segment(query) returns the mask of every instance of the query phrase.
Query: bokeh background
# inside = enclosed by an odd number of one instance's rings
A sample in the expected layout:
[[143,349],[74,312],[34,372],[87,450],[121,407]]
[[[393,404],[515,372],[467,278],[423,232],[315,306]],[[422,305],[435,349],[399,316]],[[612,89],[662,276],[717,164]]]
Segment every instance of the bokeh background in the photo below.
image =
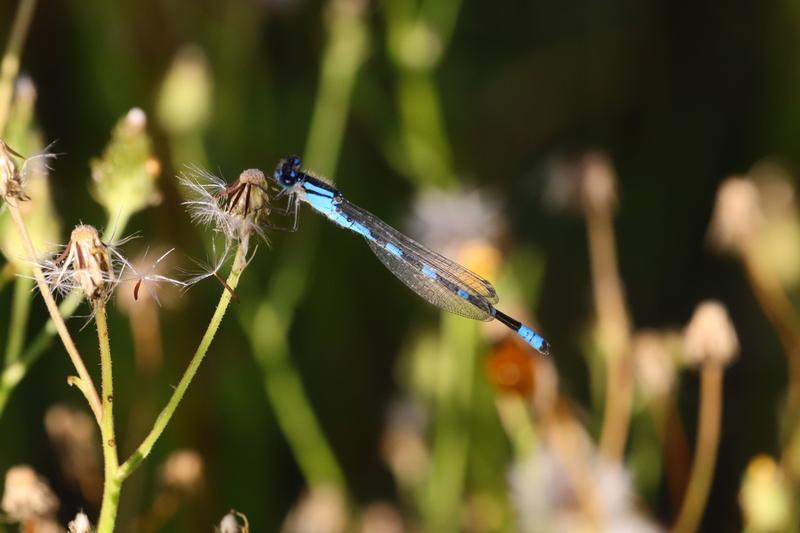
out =
[[[159,203],[133,214],[124,231],[142,236],[124,247],[126,255],[177,247],[165,268],[194,267],[187,257],[204,258],[211,234],[189,223],[175,175],[192,163],[231,179],[248,167],[270,171],[286,153],[303,154],[306,167],[331,178],[350,199],[413,236],[497,280],[502,309],[537,326],[554,347],[548,360],[507,338],[502,330],[443,315],[402,287],[358,239],[302,208],[297,233],[269,232],[237,290],[242,302],[232,307],[193,385],[151,458],[124,488],[119,525],[124,530],[205,531],[233,507],[247,515],[254,531],[302,530],[302,518],[352,530],[398,526],[414,530],[514,531],[525,527],[518,503],[559,490],[518,478],[537,446],[557,448],[531,398],[558,382],[558,415],[575,423],[591,451],[600,440],[615,345],[633,362],[632,337],[645,328],[678,338],[699,302],[712,297],[727,307],[741,346],[739,357],[725,372],[720,446],[702,525],[707,531],[735,531],[744,526],[740,492],[748,464],[760,453],[778,460],[783,489],[792,484],[786,465],[787,358],[743,252],[718,253],[707,237],[718,187],[731,174],[783,184],[779,197],[791,203],[800,113],[800,7],[789,0],[761,2],[588,1],[532,2],[238,0],[229,2],[125,1],[42,2],[36,10],[22,59],[22,72],[35,86],[35,121],[45,141],[57,140],[49,184],[62,243],[78,221],[108,227],[109,216],[90,194],[90,160],[101,157],[115,125],[135,106],[145,111],[153,158],[160,163]],[[199,341],[222,288],[211,278],[183,295],[162,294],[162,306],[116,302],[111,311],[117,418],[123,456],[143,437]],[[625,499],[642,519],[665,527],[674,523],[689,473],[700,404],[699,371],[670,362],[675,377],[665,397],[681,442],[666,440],[633,368],[621,373],[635,382],[630,436],[625,447]],[[64,384],[72,368],[55,342],[14,389],[0,419],[0,472],[25,462],[46,478],[59,500],[62,524],[82,508],[96,518],[91,467],[82,482],[64,468],[64,455],[44,421],[53,408],[87,411],[81,396]],[[611,212],[625,308],[604,330],[594,259],[587,225]],[[792,207],[771,248],[789,273],[773,275],[789,303],[797,297],[795,213]],[[202,466],[202,483],[165,481],[164,462],[179,449],[194,450]],[[77,317],[69,322],[91,370],[98,370],[93,328]],[[0,289],[0,347],[7,343],[14,280]],[[26,339],[33,339],[46,319],[41,299],[33,294]],[[0,43],[6,39],[18,2],[0,2]],[[596,174],[617,190],[596,200],[585,190]],[[672,464],[663,452],[682,443],[687,454]],[[519,434],[508,418],[520,406],[526,419]],[[567,494],[575,479],[553,467]],[[603,335],[622,330],[621,346]],[[604,492],[603,476],[585,473]],[[564,527],[541,519],[540,531]]]

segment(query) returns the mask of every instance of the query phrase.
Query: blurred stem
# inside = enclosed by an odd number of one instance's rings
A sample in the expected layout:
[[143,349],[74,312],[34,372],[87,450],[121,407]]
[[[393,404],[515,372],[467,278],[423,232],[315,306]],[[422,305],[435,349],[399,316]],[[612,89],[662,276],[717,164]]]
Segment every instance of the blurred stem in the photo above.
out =
[[452,314],[442,314],[442,337],[436,377],[436,424],[432,450],[431,462],[423,509],[423,530],[433,532],[456,531],[460,529],[460,504],[464,490],[470,435],[475,369],[477,362],[477,324]]
[[398,74],[397,97],[400,118],[401,136],[408,162],[410,176],[421,186],[449,187],[456,183],[452,151],[446,131],[440,97],[433,75],[447,48],[460,8],[460,1],[425,1],[419,10],[412,0],[390,0],[384,4],[388,30],[387,34],[389,51]]
[[[12,262],[8,262],[4,264],[2,269],[0,269],[0,291],[15,277],[15,270],[14,266]],[[0,208],[0,213],[2,212],[2,208]]]
[[[53,337],[59,329],[51,313],[51,317],[14,364],[7,367],[0,378],[0,417],[3,412],[9,396],[24,377],[29,369],[48,348]],[[74,291],[63,300],[58,308],[57,314],[60,320],[71,317],[84,298],[80,291]],[[129,217],[108,218],[102,241],[107,242],[115,235],[115,231],[122,233]],[[93,411],[100,424],[100,404],[98,396],[96,411],[92,406]],[[90,378],[87,382],[90,394],[94,387],[93,383]]]
[[327,441],[306,395],[299,376],[290,363],[290,356],[286,338],[287,326],[281,319],[279,314],[268,298],[262,302],[253,320],[250,336],[253,351],[264,372],[265,391],[275,412],[278,423],[296,457],[297,461],[306,480],[311,487],[334,486],[339,489],[344,489],[345,477]]
[[23,46],[25,41],[36,6],[36,0],[21,0],[18,7],[11,29],[5,52],[0,63],[0,135],[4,133],[10,110],[15,80],[19,71]]
[[763,263],[757,251],[750,247],[746,247],[741,255],[749,281],[758,302],[767,317],[777,331],[786,356],[789,369],[789,379],[787,397],[786,425],[784,429],[784,438],[789,439],[800,421],[800,321],[794,307],[781,286],[779,281]]
[[180,168],[184,165],[191,163],[201,168],[209,168],[208,158],[203,141],[203,129],[196,129],[187,132],[171,134],[169,144],[172,149],[172,156],[174,168]]
[[32,279],[25,277],[18,277],[15,282],[12,306],[5,357],[5,367],[16,363],[20,355],[24,341],[30,313],[31,297],[31,292],[34,282]]
[[99,396],[91,378],[55,302],[41,270],[37,262],[38,258],[26,226],[17,206],[9,203],[8,208],[22,240],[31,265],[34,276],[53,323],[83,384],[82,391],[88,392],[87,400],[99,424],[101,418],[102,410]]
[[98,533],[113,532],[115,524],[120,496],[121,482],[117,481],[116,476],[118,465],[117,443],[115,434],[113,412],[113,377],[109,335],[105,302],[101,301],[95,305],[95,320],[97,329],[101,364],[102,410],[101,433],[104,463],[104,489],[100,517],[98,523]]
[[516,461],[521,462],[528,458],[535,450],[538,442],[537,437],[537,431],[524,398],[514,393],[500,393],[495,396],[495,402],[501,423],[511,443]]
[[169,423],[205,356],[225,314],[232,296],[232,292],[238,285],[240,277],[247,265],[244,253],[245,247],[240,245],[237,249],[236,255],[229,275],[226,282],[230,290],[224,288],[214,313],[196,351],[167,404],[159,414],[150,432],[134,452],[118,469],[113,479],[119,485],[136,470],[149,454]]
[[722,408],[723,368],[713,363],[705,363],[701,372],[701,394],[695,455],[687,491],[674,528],[676,533],[691,533],[697,530],[701,521],[712,482],[718,448]]
[[325,175],[331,176],[336,169],[356,76],[366,56],[369,41],[368,32],[364,19],[365,4],[358,0],[335,0],[329,3],[328,41],[322,56],[319,86],[314,105],[304,156],[307,165]]
[[[309,243],[312,236],[307,233],[306,239],[285,255],[267,295],[256,314],[260,319],[247,324],[254,353],[264,373],[265,390],[280,425],[309,485],[332,484],[344,490],[345,478],[305,393],[299,374],[291,361],[288,334],[297,305],[304,292],[312,255]],[[365,58],[368,44],[368,30],[364,20],[365,3],[358,0],[335,0],[329,3],[328,22],[328,38],[320,67],[320,79],[304,155],[305,163],[331,178],[335,174],[356,77]]]
[[600,454],[609,461],[618,462],[623,458],[628,434],[634,391],[632,373],[630,331],[629,319],[625,305],[621,280],[619,274],[613,223],[612,208],[610,204],[602,207],[587,207],[586,213],[593,288],[599,330],[602,337],[607,365],[606,374],[605,409],[599,447]]

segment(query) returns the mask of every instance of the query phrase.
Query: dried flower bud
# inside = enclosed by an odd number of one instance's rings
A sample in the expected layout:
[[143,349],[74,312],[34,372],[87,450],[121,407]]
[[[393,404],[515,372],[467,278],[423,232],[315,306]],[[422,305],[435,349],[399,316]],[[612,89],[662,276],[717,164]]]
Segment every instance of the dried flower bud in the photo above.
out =
[[168,488],[182,492],[191,493],[196,492],[201,486],[203,481],[204,465],[202,457],[195,450],[181,450],[171,453],[161,468],[161,480]]
[[347,524],[347,512],[345,502],[341,491],[334,487],[319,486],[314,488],[302,497],[299,503],[287,516],[283,529],[284,533],[301,533],[325,531],[331,533],[344,532]]
[[50,517],[54,516],[59,506],[59,502],[45,479],[37,475],[31,467],[26,465],[19,465],[11,468],[6,473],[3,497],[0,507],[12,521],[19,522],[32,519]]
[[763,223],[763,214],[760,203],[758,189],[751,180],[739,177],[732,177],[724,181],[719,188],[709,231],[709,240],[713,245],[722,250],[740,253],[753,242]]
[[706,301],[698,305],[684,333],[684,354],[686,363],[695,366],[707,364],[727,365],[734,359],[739,350],[738,337],[725,307],[717,301]]
[[77,514],[73,520],[68,523],[68,529],[69,533],[92,533],[92,528],[91,523],[88,517],[85,513],[81,511]]
[[216,528],[218,533],[249,533],[249,524],[247,518],[244,514],[234,510],[232,510],[227,514],[226,514],[220,522],[218,528]]
[[398,509],[389,503],[381,502],[369,504],[363,511],[361,517],[361,523],[358,529],[359,533],[403,533],[406,529],[403,522],[403,518]]
[[413,23],[403,25],[398,28],[390,42],[393,55],[396,61],[413,70],[423,71],[431,69],[439,62],[443,49],[443,44],[440,37],[426,21],[420,20]]
[[764,455],[758,455],[751,461],[746,470],[739,495],[739,500],[743,513],[746,528],[751,531],[758,532],[789,531],[792,515],[792,499],[791,490],[779,467],[771,457]]
[[187,189],[191,199],[184,202],[193,221],[203,225],[211,226],[215,230],[223,233],[228,241],[238,240],[244,242],[254,232],[266,240],[262,226],[267,223],[269,208],[268,186],[263,172],[257,169],[244,170],[237,179],[229,185],[219,178],[202,170],[194,168],[191,174],[179,176],[180,181]]
[[428,471],[430,460],[429,451],[422,436],[421,427],[423,425],[422,416],[414,406],[406,403],[398,403],[390,411],[385,431],[382,438],[381,449],[385,461],[397,480],[405,486],[416,486],[424,479]]
[[160,171],[160,166],[152,154],[152,143],[145,130],[147,119],[142,109],[134,108],[113,128],[111,140],[105,149],[101,158],[92,160],[91,164],[93,185],[91,189],[92,195],[106,210],[110,217],[124,220],[134,213],[160,201],[160,195],[156,187],[156,180]]
[[659,399],[668,396],[675,381],[676,367],[676,359],[673,355],[675,344],[681,342],[678,334],[663,333],[652,331],[644,331],[637,334],[633,340],[633,348],[636,376],[640,391],[646,399]]
[[71,237],[62,254],[53,261],[47,261],[41,266],[45,276],[53,290],[66,294],[77,288],[82,290],[87,299],[94,304],[99,301],[106,301],[118,281],[114,263],[108,247],[102,242],[96,229],[89,225],[79,225],[71,232]]
[[25,201],[29,199],[24,191],[22,175],[17,165],[16,159],[24,159],[21,155],[12,149],[2,140],[0,140],[0,195],[5,201],[12,202]]
[[173,134],[182,134],[201,129],[206,125],[210,113],[212,86],[211,77],[206,59],[201,49],[194,46],[187,46],[180,50],[176,56],[161,86],[158,103],[158,118],[165,130]]

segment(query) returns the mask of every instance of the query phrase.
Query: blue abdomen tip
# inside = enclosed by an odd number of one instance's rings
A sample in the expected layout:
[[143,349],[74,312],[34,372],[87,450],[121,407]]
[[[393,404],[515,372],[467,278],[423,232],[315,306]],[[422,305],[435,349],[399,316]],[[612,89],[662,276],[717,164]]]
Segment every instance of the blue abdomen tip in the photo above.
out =
[[540,335],[525,325],[522,325],[517,332],[517,334],[536,350],[545,355],[549,355],[550,349],[549,343]]

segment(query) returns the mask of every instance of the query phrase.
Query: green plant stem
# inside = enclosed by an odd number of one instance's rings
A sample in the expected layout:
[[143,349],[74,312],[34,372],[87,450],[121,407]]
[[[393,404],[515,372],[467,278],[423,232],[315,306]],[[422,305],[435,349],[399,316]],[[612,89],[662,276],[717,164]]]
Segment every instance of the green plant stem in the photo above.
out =
[[18,277],[15,282],[10,321],[5,356],[5,367],[14,363],[19,359],[24,341],[30,313],[31,299],[30,293],[34,283],[32,279],[25,277]]
[[696,448],[688,488],[673,531],[677,533],[691,533],[697,531],[702,518],[713,478],[719,441],[720,423],[722,411],[723,369],[718,364],[706,363],[701,372],[701,391]]
[[326,439],[305,392],[299,376],[290,363],[290,356],[286,336],[286,324],[282,322],[279,315],[269,301],[265,300],[261,304],[255,316],[250,336],[253,352],[264,372],[265,391],[275,412],[278,423],[296,457],[297,461],[306,480],[312,487],[331,486],[344,489],[345,477]]
[[[11,262],[6,262],[0,270],[0,290],[2,290],[10,281],[14,279],[15,271],[14,264]],[[5,207],[4,203],[0,208],[0,214]]]
[[[27,373],[30,368],[44,353],[50,345],[53,337],[58,331],[56,324],[51,317],[46,323],[32,341],[25,349],[17,361],[7,366],[0,377],[0,415],[1,417],[10,395]],[[79,291],[74,291],[65,298],[58,307],[59,317],[66,319],[73,315],[83,299],[83,294]],[[123,232],[128,218],[116,217],[108,219],[103,237],[104,242],[108,242],[116,232]],[[89,381],[89,392],[95,386]],[[95,413],[100,423],[99,411]]]
[[[119,485],[136,470],[149,454],[167,426],[184,396],[200,365],[205,357],[229,305],[232,296],[230,290],[224,289],[219,300],[213,315],[198,347],[187,368],[169,400],[158,416],[150,432],[129,458],[117,470],[114,480]],[[231,271],[226,281],[231,290],[235,290],[246,264],[243,246],[239,246],[237,250]]]
[[436,376],[436,425],[432,449],[431,465],[425,495],[423,514],[423,531],[441,533],[459,530],[460,503],[464,489],[469,448],[472,404],[477,357],[477,325],[455,315],[443,314],[441,345]]
[[36,5],[36,0],[21,0],[17,10],[3,57],[0,63],[0,135],[4,133],[10,110],[15,80],[19,71],[22,51]]
[[97,421],[100,422],[102,409],[99,396],[91,378],[55,302],[42,272],[37,263],[37,255],[21,214],[17,206],[12,204],[7,204],[13,220],[24,244],[28,258],[32,265],[33,273],[41,294],[55,327],[80,378],[83,383],[82,392],[89,392],[86,397]]
[[101,365],[102,410],[101,433],[104,462],[104,489],[100,517],[98,523],[98,533],[113,532],[118,508],[121,484],[116,482],[116,475],[118,468],[118,456],[113,413],[113,379],[112,362],[105,303],[101,301],[95,305],[95,320],[97,328]]

